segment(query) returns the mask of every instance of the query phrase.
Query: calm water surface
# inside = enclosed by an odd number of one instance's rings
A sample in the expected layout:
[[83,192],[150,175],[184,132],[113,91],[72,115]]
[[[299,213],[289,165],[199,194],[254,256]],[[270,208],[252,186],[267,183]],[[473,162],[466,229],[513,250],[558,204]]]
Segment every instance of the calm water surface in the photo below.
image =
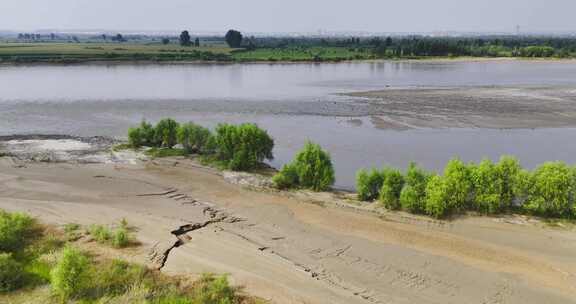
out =
[[0,67],[0,134],[31,133],[55,133],[124,136],[126,128],[142,119],[155,120],[169,115],[183,121],[192,120],[212,127],[219,122],[236,122],[253,121],[268,129],[276,141],[274,166],[279,166],[288,161],[307,139],[318,142],[331,152],[336,166],[338,187],[352,188],[356,169],[363,167],[389,165],[404,167],[413,159],[429,169],[440,169],[451,156],[458,155],[466,160],[479,160],[484,157],[496,158],[502,154],[516,154],[528,168],[547,160],[561,160],[576,162],[576,141],[570,140],[576,133],[574,129],[506,130],[471,129],[432,129],[400,131],[375,129],[367,116],[352,123],[349,117],[283,114],[305,112],[307,108],[332,102],[347,102],[348,98],[334,94],[363,90],[376,90],[388,87],[439,87],[511,85],[576,85],[576,63],[556,62],[386,62],[323,64],[175,65],[113,66],[91,65],[69,66],[32,66]]

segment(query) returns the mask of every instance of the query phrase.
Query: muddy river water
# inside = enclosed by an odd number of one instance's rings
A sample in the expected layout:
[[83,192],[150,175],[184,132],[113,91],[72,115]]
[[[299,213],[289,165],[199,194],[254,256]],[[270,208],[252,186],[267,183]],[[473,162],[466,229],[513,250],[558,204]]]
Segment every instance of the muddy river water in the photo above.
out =
[[[326,64],[228,64],[142,65],[0,66],[0,135],[35,133],[124,136],[128,127],[144,119],[153,121],[168,116],[214,126],[219,122],[255,122],[270,131],[276,141],[274,166],[279,166],[288,161],[307,139],[318,142],[332,154],[337,174],[337,187],[353,188],[355,172],[358,168],[387,165],[405,167],[412,159],[428,169],[438,170],[453,156],[476,162],[484,157],[497,158],[503,154],[515,154],[525,166],[532,167],[546,160],[562,160],[576,163],[576,120],[564,113],[572,113],[572,108],[565,111],[558,107],[559,100],[569,108],[576,93],[576,62],[507,61],[373,62]],[[380,118],[407,115],[397,103],[390,107],[395,113],[387,113],[386,101],[373,107],[367,97],[344,95],[355,92],[423,88],[442,89],[483,88],[481,99],[449,96],[454,103],[428,111],[429,104],[416,103],[420,121],[427,121],[426,114],[433,112],[437,121],[440,113],[451,113],[445,123],[423,127],[423,123],[400,128],[387,128]],[[555,107],[547,110],[545,118],[528,116],[538,122],[534,127],[518,127],[504,128],[481,117],[483,104],[490,88],[513,88],[505,102],[530,95],[530,102],[516,107],[502,107],[497,119],[500,123],[510,117],[519,121],[538,110],[539,103],[544,107],[555,103]],[[553,122],[555,115],[561,116],[561,126],[540,123],[545,119]],[[465,124],[468,117],[483,118],[482,123]],[[460,102],[474,104],[458,112]],[[484,107],[495,107],[500,99],[494,99]],[[401,100],[410,107],[410,97]],[[529,90],[545,88],[545,93]],[[562,95],[555,94],[557,88],[562,91]]]

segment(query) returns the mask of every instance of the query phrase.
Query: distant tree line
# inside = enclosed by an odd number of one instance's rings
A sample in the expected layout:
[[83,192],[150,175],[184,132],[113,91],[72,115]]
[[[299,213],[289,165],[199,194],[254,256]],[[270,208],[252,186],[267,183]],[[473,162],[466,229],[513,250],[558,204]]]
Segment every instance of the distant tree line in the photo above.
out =
[[[468,37],[440,37],[418,36],[402,36],[400,37],[274,37],[251,37],[249,40],[253,47],[264,48],[322,47],[343,47],[368,50],[374,53],[378,58],[428,57],[435,56],[439,57],[460,56],[491,57],[571,57],[576,56],[576,37],[528,36],[490,36]],[[248,47],[245,42],[243,47]]]
[[[179,42],[181,46],[190,46],[194,45],[195,47],[199,47],[200,45],[200,40],[198,37],[194,39],[194,42],[192,42],[192,39],[188,31],[186,29],[184,32],[183,30],[179,37]],[[169,43],[169,39],[168,42],[165,38],[163,41],[164,44],[168,44]]]

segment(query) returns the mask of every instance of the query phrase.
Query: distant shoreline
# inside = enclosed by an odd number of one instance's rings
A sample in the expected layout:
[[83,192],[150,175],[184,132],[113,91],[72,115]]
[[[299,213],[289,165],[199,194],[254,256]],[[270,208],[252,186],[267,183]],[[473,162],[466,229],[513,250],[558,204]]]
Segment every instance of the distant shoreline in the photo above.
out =
[[144,60],[111,60],[101,59],[93,60],[61,61],[41,60],[43,61],[24,61],[20,62],[12,61],[0,61],[0,66],[57,66],[100,65],[112,65],[116,66],[129,65],[199,65],[204,64],[211,65],[215,64],[222,65],[245,64],[267,64],[271,65],[278,64],[319,64],[362,63],[397,62],[429,62],[433,63],[446,62],[512,62],[519,61],[523,62],[546,63],[576,63],[576,58],[530,58],[508,57],[426,57],[424,58],[405,58],[383,59],[336,60],[329,60],[318,62],[310,60],[276,60],[272,61],[268,60],[233,60],[229,61],[215,60],[180,60],[166,61]]

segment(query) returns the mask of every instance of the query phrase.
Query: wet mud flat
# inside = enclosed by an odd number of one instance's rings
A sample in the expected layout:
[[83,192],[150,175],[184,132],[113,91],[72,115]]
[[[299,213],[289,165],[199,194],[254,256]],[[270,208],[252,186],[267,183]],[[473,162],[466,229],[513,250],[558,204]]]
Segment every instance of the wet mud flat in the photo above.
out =
[[364,105],[368,110],[376,127],[387,129],[429,128],[499,128],[507,129],[522,128],[547,128],[576,126],[576,86],[509,86],[505,87],[489,86],[483,87],[412,88],[396,89],[394,88],[376,91],[350,93],[345,95],[363,98],[359,103]]

